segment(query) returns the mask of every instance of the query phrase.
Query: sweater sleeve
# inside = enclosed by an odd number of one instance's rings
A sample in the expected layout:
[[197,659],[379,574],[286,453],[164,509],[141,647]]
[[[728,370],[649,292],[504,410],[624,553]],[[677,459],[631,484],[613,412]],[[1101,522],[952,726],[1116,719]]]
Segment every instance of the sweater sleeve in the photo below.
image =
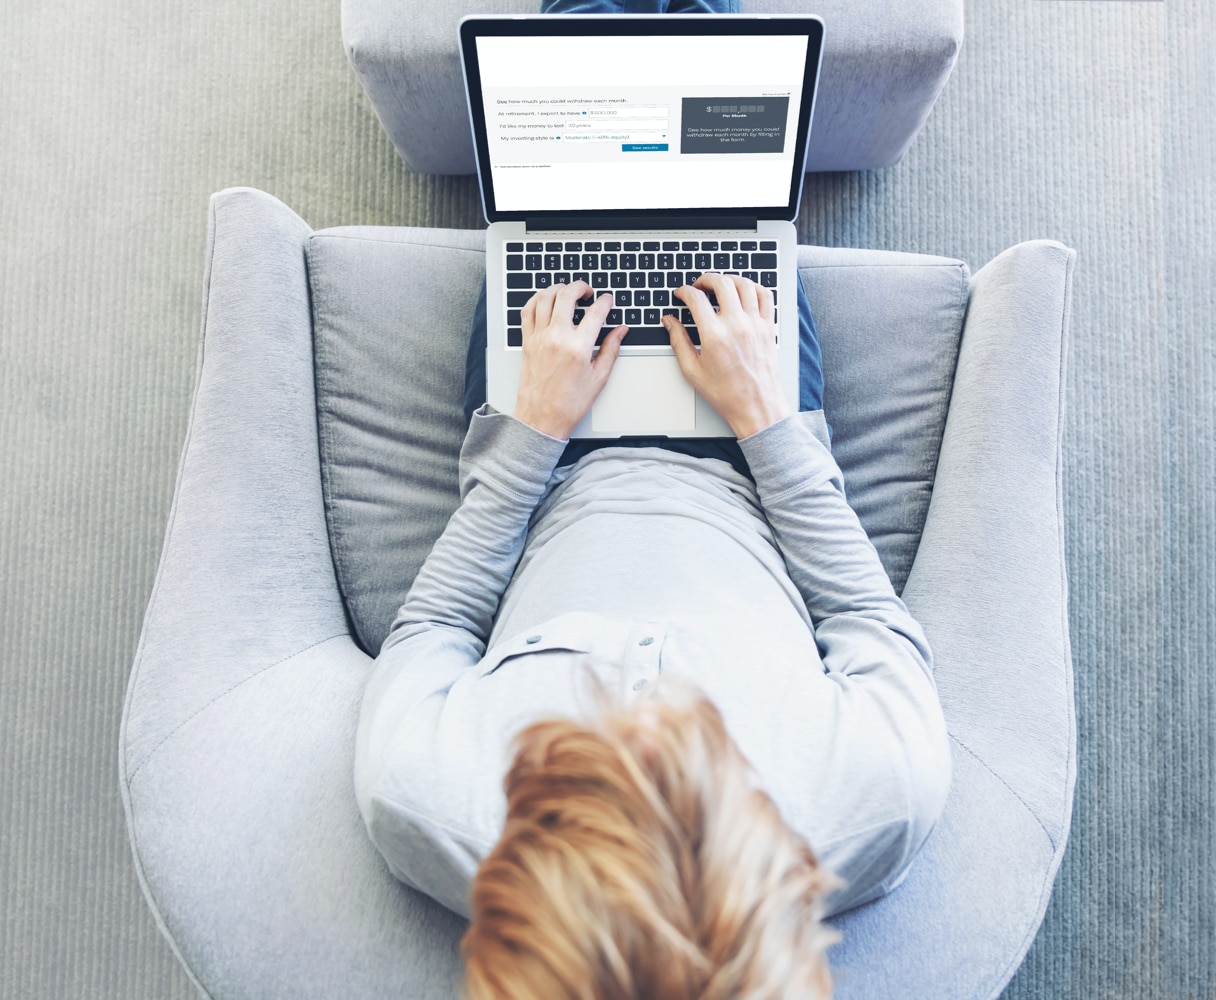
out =
[[377,779],[391,759],[391,742],[409,716],[432,697],[445,695],[458,678],[482,659],[498,604],[520,558],[532,513],[543,494],[566,443],[540,433],[511,416],[482,409],[474,417],[460,456],[460,505],[424,563],[394,621],[375,664],[364,695],[356,743],[355,782],[360,809],[368,820]]
[[923,630],[894,591],[875,550],[845,496],[842,474],[831,454],[821,411],[796,414],[740,441],[756,481],[762,504],[792,578],[812,619],[827,678],[847,696],[842,701],[855,716],[845,729],[856,739],[873,743],[881,738],[889,749],[889,763],[899,771],[907,820],[901,872],[928,835],[944,807],[952,770],[947,733],[932,674],[932,654]]

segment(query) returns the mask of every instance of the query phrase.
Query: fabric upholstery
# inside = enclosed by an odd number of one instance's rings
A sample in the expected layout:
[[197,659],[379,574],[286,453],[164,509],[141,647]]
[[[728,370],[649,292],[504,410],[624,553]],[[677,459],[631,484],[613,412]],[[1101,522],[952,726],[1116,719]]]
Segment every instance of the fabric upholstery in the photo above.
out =
[[[882,0],[861,5],[842,0],[741,0],[741,14],[817,13],[825,22],[825,48],[807,163],[807,171],[863,170],[890,165],[900,160],[923,125],[954,66],[963,35],[963,0]],[[418,173],[474,174],[475,163],[456,39],[456,23],[467,14],[532,14],[540,10],[536,0],[457,0],[437,6],[418,0],[342,0],[342,33],[348,57],[380,120],[403,158]]]
[[[478,232],[380,228],[315,232],[306,243],[313,307],[321,457],[327,514],[336,571],[357,638],[368,653],[378,650],[411,580],[457,504],[456,459],[463,434],[460,406],[469,321],[484,267],[484,237]],[[852,500],[898,591],[914,558],[929,499],[967,298],[968,270],[960,261],[902,254],[802,247],[798,265],[815,312],[828,372],[825,406],[834,429],[834,446]]]
[[[479,266],[474,233],[383,230],[382,271],[344,258],[376,234],[342,229],[314,235],[290,209],[263,193],[235,188],[213,197],[201,366],[164,552],[128,691],[120,752],[121,785],[136,869],[160,928],[204,995],[215,998],[453,997],[459,980],[461,919],[393,880],[360,824],[352,781],[354,723],[371,661],[352,638],[341,595],[355,592],[375,617],[374,580],[339,588],[325,512],[336,496],[347,540],[357,519],[353,490],[367,488],[373,522],[404,497],[420,498],[419,528],[376,537],[418,552],[443,517],[445,465],[419,457],[457,439],[442,395],[456,386],[470,304],[427,296],[426,281]],[[923,530],[903,595],[929,636],[953,747],[955,778],[946,812],[906,882],[887,898],[840,918],[844,941],[831,953],[841,1000],[893,997],[995,998],[1021,961],[1041,920],[1067,837],[1074,770],[1074,733],[1059,510],[1059,405],[1073,253],[1057,243],[1016,246],[977,272],[972,283]],[[922,434],[909,469],[927,464],[931,437],[910,411],[943,406],[935,395],[903,397],[871,355],[887,337],[893,365],[924,380],[921,353],[959,340],[938,331],[967,275],[959,262],[805,248],[800,264],[821,314],[828,398],[841,449],[856,466],[848,491],[858,504],[893,488],[877,473],[866,478],[883,419],[892,421],[887,451],[900,452],[904,436]],[[335,476],[334,435],[398,433],[401,413],[432,414],[437,427],[407,435],[395,452],[344,444],[347,469]],[[894,304],[864,300],[872,319],[871,341],[847,345],[841,320],[867,281],[881,285]],[[405,387],[399,355],[430,335],[437,360],[430,374]],[[359,324],[406,307],[419,310],[416,327],[395,319],[383,328],[391,343],[376,350]],[[921,330],[908,332],[922,278],[937,296]],[[334,544],[340,560],[362,559],[371,540]],[[889,533],[894,538],[924,499],[915,491]],[[315,375],[310,280],[315,310],[330,326],[317,339]],[[344,364],[367,388],[332,384]],[[855,393],[890,398],[877,411],[858,404]],[[832,385],[833,364],[853,373]],[[348,286],[368,301],[346,303]],[[377,364],[397,373],[377,382]]]

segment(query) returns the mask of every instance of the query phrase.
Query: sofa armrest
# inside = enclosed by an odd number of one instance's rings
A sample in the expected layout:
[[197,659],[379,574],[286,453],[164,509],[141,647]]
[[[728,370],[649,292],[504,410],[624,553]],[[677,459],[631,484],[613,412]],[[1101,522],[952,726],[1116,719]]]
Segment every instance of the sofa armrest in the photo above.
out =
[[974,757],[1011,789],[1037,819],[1059,853],[1067,836],[1075,774],[1075,721],[1063,537],[1061,447],[1063,377],[1075,251],[1054,242],[1034,240],[1005,251],[975,274],[933,493],[919,549],[903,597],[925,628],[935,655],[938,688],[955,748]]
[[202,340],[196,390],[163,551],[127,693],[122,735],[124,787],[161,746],[206,708],[259,673],[329,639],[349,633],[335,580],[323,510],[317,440],[310,307],[303,244],[310,229],[293,211],[267,194],[248,189],[229,189],[211,199]]

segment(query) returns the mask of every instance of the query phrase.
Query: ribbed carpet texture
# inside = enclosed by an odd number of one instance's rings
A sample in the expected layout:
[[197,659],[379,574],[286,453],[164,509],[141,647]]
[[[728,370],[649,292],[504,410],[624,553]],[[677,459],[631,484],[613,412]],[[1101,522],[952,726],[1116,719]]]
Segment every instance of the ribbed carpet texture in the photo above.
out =
[[[11,0],[0,33],[0,634],[0,998],[185,998],[195,995],[144,904],[130,857],[117,780],[118,731],[124,692],[159,554],[194,382],[208,194],[229,185],[255,185],[281,198],[317,227],[346,224],[482,227],[475,180],[412,175],[397,158],[344,58],[337,0],[254,5],[240,0]],[[1053,237],[1078,249],[1067,389],[1065,509],[1079,725],[1079,774],[1071,841],[1042,930],[1005,997],[1216,1000],[1216,670],[1216,292],[1216,62],[1216,15],[1207,0],[967,0],[966,38],[955,73],[904,162],[874,173],[809,176],[799,224],[802,242],[946,254],[978,266],[1021,239]]]

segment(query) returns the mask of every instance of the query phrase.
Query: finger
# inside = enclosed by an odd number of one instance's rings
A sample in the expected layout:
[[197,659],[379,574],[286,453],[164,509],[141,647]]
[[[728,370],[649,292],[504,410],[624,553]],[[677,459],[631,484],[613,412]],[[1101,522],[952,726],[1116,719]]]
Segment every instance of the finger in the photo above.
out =
[[615,328],[606,335],[601,345],[600,350],[592,365],[596,379],[601,387],[605,383],[620,352],[621,343],[629,328],[623,325]]
[[757,285],[757,296],[760,316],[766,321],[770,323],[774,322],[774,315],[775,303],[772,290],[766,287]]
[[710,321],[717,317],[705,291],[695,285],[686,285],[672,291],[677,296],[688,306],[696,326],[702,331],[714,324]]
[[681,370],[690,384],[694,384],[694,379],[699,372],[700,358],[683,324],[675,316],[667,315],[660,318],[668,332],[671,345]]
[[524,326],[535,328],[537,303],[540,292],[536,291],[527,301],[524,305],[521,311],[521,319]]
[[552,318],[553,306],[554,288],[550,286],[537,292],[529,302],[534,305],[534,320],[535,328],[542,329],[548,326]]
[[712,291],[717,299],[719,311],[730,310],[740,307],[739,294],[731,277],[717,272],[709,272],[701,275],[693,286],[705,290]]
[[759,300],[757,294],[758,284],[740,275],[731,275],[730,277],[733,283],[741,305],[745,313],[755,316],[759,316]]
[[577,329],[593,341],[597,338],[613,302],[612,295],[605,294],[600,296],[585,310],[584,317]]
[[552,286],[557,289],[553,309],[554,315],[571,322],[576,303],[583,298],[590,287],[587,283],[580,280],[572,283]]

